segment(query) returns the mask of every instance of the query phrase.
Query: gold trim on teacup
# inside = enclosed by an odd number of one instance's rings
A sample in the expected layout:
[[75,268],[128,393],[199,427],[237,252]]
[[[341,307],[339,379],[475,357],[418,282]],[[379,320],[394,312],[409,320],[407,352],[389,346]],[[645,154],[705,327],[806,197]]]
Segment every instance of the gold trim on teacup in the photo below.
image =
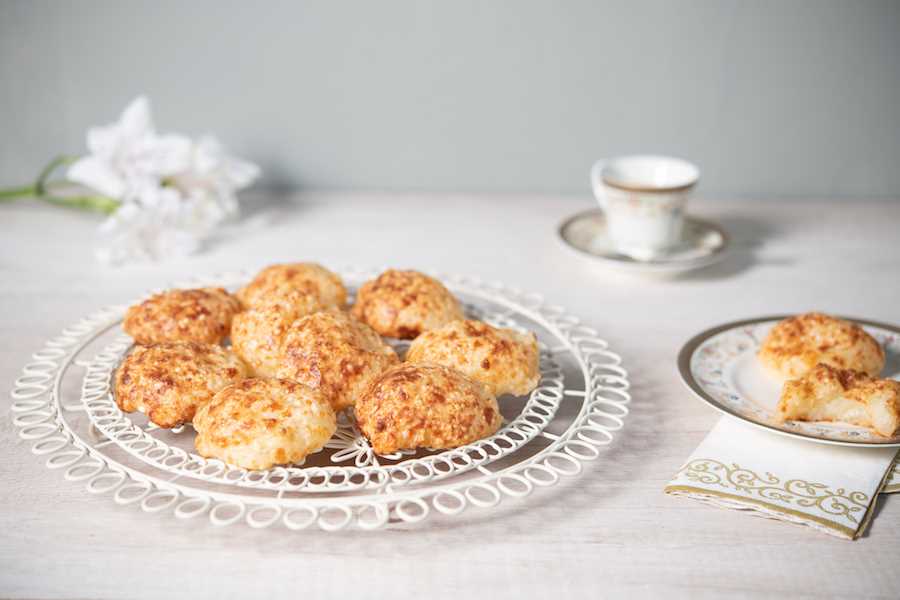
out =
[[689,183],[678,186],[660,187],[652,187],[636,185],[630,185],[609,180],[601,176],[602,183],[616,189],[629,192],[640,193],[663,194],[685,191],[689,190],[696,185],[699,179],[696,179]]

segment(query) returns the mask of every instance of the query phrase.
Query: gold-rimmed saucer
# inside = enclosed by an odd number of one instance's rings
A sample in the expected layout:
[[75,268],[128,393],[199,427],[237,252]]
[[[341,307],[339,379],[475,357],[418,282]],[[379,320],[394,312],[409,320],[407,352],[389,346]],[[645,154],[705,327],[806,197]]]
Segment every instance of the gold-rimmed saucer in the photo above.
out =
[[563,222],[558,229],[558,235],[565,246],[587,259],[619,270],[649,273],[674,273],[697,269],[708,266],[723,259],[729,244],[729,237],[723,229],[714,223],[691,217],[685,217],[682,243],[668,251],[645,257],[638,257],[622,253],[615,249],[608,235],[606,218],[601,210],[595,209],[576,214]]

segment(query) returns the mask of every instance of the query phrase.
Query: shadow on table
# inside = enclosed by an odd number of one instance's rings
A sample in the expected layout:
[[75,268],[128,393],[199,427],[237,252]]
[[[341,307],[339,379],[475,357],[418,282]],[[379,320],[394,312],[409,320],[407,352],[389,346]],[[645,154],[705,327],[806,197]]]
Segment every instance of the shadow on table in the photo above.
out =
[[881,493],[875,498],[873,507],[871,509],[873,512],[868,526],[860,538],[865,538],[870,536],[873,529],[880,526],[885,527],[893,527],[893,525],[888,522],[879,521],[878,518],[886,503],[888,496],[893,495]]
[[247,234],[263,230],[284,220],[301,209],[302,205],[292,200],[298,191],[295,187],[284,185],[272,185],[263,189],[241,194],[240,199],[240,215],[235,221],[224,225],[208,240],[208,247],[212,248],[233,238],[238,238]]
[[716,220],[723,227],[730,237],[730,247],[724,260],[708,267],[676,276],[676,280],[712,280],[730,278],[758,265],[767,265],[784,267],[793,265],[795,261],[789,257],[781,257],[761,259],[759,253],[762,247],[769,241],[778,237],[782,232],[771,222],[745,216],[722,216]]
[[[583,471],[577,476],[564,477],[553,487],[536,489],[526,501],[508,498],[495,508],[487,509],[469,508],[463,516],[447,520],[430,518],[424,522],[431,531],[457,530],[463,532],[470,528],[502,523],[504,538],[533,535],[536,521],[540,521],[540,527],[552,529],[558,524],[573,522],[586,523],[591,520],[584,515],[598,510],[611,509],[610,500],[627,490],[633,490],[635,484],[652,483],[645,471],[655,452],[665,445],[667,434],[666,423],[670,421],[669,414],[678,408],[662,406],[657,390],[669,382],[647,380],[631,373],[631,400],[624,427],[615,433],[612,443],[601,449],[599,457],[592,461],[583,462]],[[392,525],[391,529],[409,530],[417,526]],[[648,369],[635,369],[634,373],[647,373]],[[624,364],[635,365],[626,358]],[[662,495],[662,484],[656,492]],[[460,543],[469,543],[464,536]],[[602,528],[602,520],[595,523]],[[560,412],[565,413],[566,409],[561,407]]]

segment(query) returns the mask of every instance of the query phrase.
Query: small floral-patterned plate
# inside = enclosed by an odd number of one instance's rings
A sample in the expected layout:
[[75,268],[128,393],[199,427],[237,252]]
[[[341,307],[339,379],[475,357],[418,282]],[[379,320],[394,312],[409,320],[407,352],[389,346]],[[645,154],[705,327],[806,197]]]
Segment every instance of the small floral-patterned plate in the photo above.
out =
[[[771,316],[729,323],[705,331],[692,338],[682,348],[678,357],[678,367],[683,381],[696,396],[723,413],[776,433],[816,442],[859,447],[900,447],[900,434],[890,438],[883,437],[868,429],[841,423],[789,421],[781,424],[776,418],[776,409],[782,385],[762,368],[756,356],[763,340],[771,327],[787,316]],[[860,325],[885,348],[886,364],[880,376],[900,379],[900,327],[857,319],[848,319]]]

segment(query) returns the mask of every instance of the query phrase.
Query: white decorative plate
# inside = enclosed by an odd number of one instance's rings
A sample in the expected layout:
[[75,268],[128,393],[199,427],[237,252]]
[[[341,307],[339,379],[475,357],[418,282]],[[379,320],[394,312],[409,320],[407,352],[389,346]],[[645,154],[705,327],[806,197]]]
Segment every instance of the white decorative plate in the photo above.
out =
[[575,214],[559,226],[558,235],[563,244],[581,257],[618,270],[640,273],[677,273],[701,268],[719,261],[725,257],[729,241],[728,236],[722,228],[710,222],[690,217],[685,218],[682,243],[672,250],[649,259],[639,259],[617,251],[608,237],[606,219],[602,211],[595,209]]
[[[900,446],[900,435],[890,438],[881,437],[868,429],[840,423],[790,421],[782,424],[776,421],[775,410],[780,396],[781,384],[765,372],[758,362],[756,355],[763,340],[773,325],[788,316],[772,316],[729,323],[700,333],[685,344],[679,353],[678,365],[681,376],[688,388],[699,398],[723,413],[776,433],[817,442],[850,446],[887,447]],[[900,327],[856,319],[848,319],[859,324],[885,348],[886,364],[881,376],[900,378]]]
[[[206,515],[215,526],[242,522],[256,528],[280,525],[292,530],[314,526],[331,531],[353,526],[369,530],[393,522],[419,522],[434,512],[453,517],[469,507],[492,507],[507,497],[521,497],[580,473],[585,462],[596,459],[624,425],[630,400],[628,376],[618,355],[592,330],[557,306],[546,305],[538,295],[468,277],[437,276],[463,301],[468,315],[496,325],[534,331],[539,339],[541,381],[528,397],[503,396],[498,400],[505,422],[496,434],[463,447],[442,451],[403,452],[386,456],[375,455],[348,415],[342,415],[338,432],[322,451],[310,456],[305,463],[253,472],[195,454],[191,426],[170,430],[158,429],[139,413],[122,414],[112,397],[111,376],[132,342],[120,332],[125,306],[108,307],[72,326],[33,355],[15,384],[11,409],[20,438],[31,442],[31,451],[70,481],[83,481],[89,493],[110,495],[117,504],[136,506],[146,512],[167,513],[181,520]],[[172,287],[224,286],[232,289],[249,281],[251,273],[230,273],[178,283]],[[384,269],[339,269],[351,290]],[[404,352],[406,343],[397,341],[398,352]]]

